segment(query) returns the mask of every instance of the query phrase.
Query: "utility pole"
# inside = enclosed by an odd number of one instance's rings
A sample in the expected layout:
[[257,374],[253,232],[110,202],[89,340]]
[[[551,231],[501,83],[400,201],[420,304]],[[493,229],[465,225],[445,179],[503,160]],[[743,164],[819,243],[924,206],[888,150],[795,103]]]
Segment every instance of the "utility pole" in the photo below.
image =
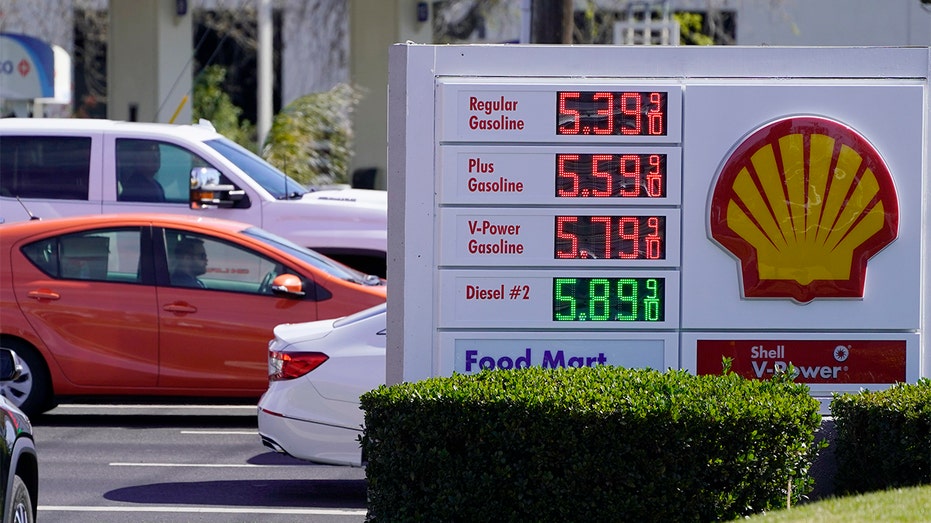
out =
[[531,13],[531,38],[530,43],[539,44],[571,44],[574,29],[573,6],[572,0],[532,0]]
[[259,153],[264,145],[265,140],[270,129],[273,117],[273,107],[272,98],[274,77],[272,68],[273,54],[273,33],[271,0],[259,0],[257,11],[257,31],[258,35],[257,56],[258,75],[257,102],[257,133]]

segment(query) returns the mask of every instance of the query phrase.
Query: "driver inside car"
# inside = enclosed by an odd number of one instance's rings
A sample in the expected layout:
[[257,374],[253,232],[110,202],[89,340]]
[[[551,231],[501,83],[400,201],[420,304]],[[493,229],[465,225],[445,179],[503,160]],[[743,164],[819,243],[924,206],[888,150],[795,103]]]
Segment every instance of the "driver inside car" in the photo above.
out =
[[171,284],[177,286],[206,288],[206,286],[198,277],[206,273],[208,260],[203,241],[195,238],[184,238],[175,245],[174,254],[175,267],[171,274]]

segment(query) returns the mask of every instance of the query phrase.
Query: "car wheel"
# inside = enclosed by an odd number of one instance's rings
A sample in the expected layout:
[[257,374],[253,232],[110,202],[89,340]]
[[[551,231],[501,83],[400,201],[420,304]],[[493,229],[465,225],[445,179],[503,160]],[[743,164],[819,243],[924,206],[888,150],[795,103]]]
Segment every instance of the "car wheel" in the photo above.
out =
[[0,394],[6,398],[29,416],[38,415],[54,407],[52,396],[50,376],[42,356],[33,348],[23,343],[3,341],[3,347],[13,350],[19,357],[22,368],[22,372],[16,380],[0,382]]
[[35,512],[32,503],[31,497],[25,484],[19,476],[14,476],[12,492],[12,496],[9,502],[6,517],[3,519],[12,523],[34,523],[34,516]]

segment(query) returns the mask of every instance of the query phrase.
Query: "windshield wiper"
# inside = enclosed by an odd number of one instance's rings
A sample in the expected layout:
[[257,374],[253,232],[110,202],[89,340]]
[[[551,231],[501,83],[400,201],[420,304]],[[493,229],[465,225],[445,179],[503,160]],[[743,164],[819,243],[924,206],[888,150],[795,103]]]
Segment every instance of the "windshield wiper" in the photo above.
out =
[[356,277],[351,277],[345,278],[345,281],[349,281],[358,284],[368,286],[380,286],[386,284],[379,276],[371,274],[365,274],[361,279]]
[[292,191],[276,198],[279,200],[284,200],[301,199],[305,193],[297,191]]

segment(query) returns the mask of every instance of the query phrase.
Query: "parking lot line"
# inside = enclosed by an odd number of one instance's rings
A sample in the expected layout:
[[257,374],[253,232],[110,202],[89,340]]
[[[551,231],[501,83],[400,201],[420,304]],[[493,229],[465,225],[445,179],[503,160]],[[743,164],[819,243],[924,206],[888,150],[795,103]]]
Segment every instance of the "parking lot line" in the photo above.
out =
[[237,431],[209,430],[182,430],[179,434],[207,435],[241,435],[254,436],[258,435],[258,430],[245,431],[241,430]]
[[136,506],[47,506],[39,505],[38,512],[116,512],[139,513],[149,512],[168,513],[218,513],[241,514],[263,514],[268,515],[272,514],[297,515],[359,515],[363,516],[367,513],[366,509],[314,508],[280,508],[262,507],[246,508],[208,507],[194,507]]
[[55,409],[69,410],[70,409],[80,409],[97,408],[107,410],[150,409],[179,409],[216,410],[245,410],[254,411],[257,409],[256,405],[250,404],[87,404],[71,403],[69,404],[59,404]]
[[184,467],[207,468],[264,468],[275,467],[279,465],[244,464],[242,463],[222,464],[217,464],[211,463],[207,464],[187,463],[141,463],[119,462],[112,462],[107,465],[117,467]]

